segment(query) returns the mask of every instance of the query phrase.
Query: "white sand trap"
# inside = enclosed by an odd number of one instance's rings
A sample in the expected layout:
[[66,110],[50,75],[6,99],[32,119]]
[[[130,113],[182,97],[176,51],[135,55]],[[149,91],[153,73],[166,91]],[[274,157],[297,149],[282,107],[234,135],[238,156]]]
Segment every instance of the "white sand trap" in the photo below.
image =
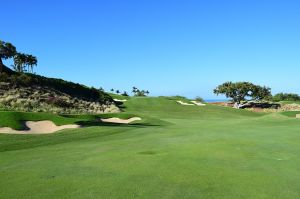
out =
[[126,102],[127,100],[126,99],[122,100],[118,99],[112,99],[116,102]]
[[198,106],[205,106],[207,105],[200,102],[194,101],[190,101],[193,103]]
[[193,106],[196,104],[191,104],[180,101],[176,101],[180,104],[182,105]]
[[141,118],[137,117],[132,117],[134,118],[126,119],[114,118],[100,119],[102,122],[113,123],[124,124],[128,124],[132,122],[141,120]]
[[46,134],[53,133],[57,131],[65,129],[80,128],[80,126],[78,125],[67,125],[57,126],[51,121],[38,121],[36,122],[32,121],[29,121],[25,122],[26,127],[28,127],[28,130],[15,130],[11,128],[7,127],[0,128],[0,133],[15,134]]
[[296,118],[299,118],[300,120],[300,114],[296,114]]

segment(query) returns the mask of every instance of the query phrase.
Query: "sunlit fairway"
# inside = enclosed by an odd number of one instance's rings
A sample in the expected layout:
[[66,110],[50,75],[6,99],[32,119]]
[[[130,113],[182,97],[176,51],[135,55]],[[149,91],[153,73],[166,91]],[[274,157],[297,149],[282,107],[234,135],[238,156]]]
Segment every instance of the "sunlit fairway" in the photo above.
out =
[[193,198],[260,199],[264,198],[293,199],[300,198],[300,120],[288,114],[275,113],[265,114],[210,105],[201,107],[180,105],[173,100],[162,97],[158,98],[141,98],[135,97],[129,99],[124,105],[124,113],[118,114],[118,117],[127,117],[134,115],[141,117],[142,121],[129,125],[107,125],[93,122],[97,116],[59,116],[48,114],[0,113],[0,126],[6,125],[16,128],[20,128],[20,120],[51,120],[58,124],[80,123],[85,124],[86,128],[67,130],[47,135],[14,135],[0,134],[0,198],[26,198],[31,199],[52,198],[118,198],[122,199],[131,198]]

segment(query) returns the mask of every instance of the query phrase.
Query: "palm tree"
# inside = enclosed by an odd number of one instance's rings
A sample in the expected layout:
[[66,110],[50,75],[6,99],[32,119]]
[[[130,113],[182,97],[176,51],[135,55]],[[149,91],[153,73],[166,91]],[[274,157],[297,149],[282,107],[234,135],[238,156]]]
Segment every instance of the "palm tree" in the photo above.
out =
[[136,94],[136,93],[138,89],[134,86],[132,92],[132,93]]
[[27,64],[27,55],[22,53],[16,53],[14,57],[14,63],[13,67],[15,71],[20,72],[24,72],[25,67]]
[[28,67],[28,72],[30,67],[31,73],[33,73],[33,67],[37,65],[37,58],[35,56],[31,55],[27,55],[26,60],[26,64]]
[[16,53],[16,47],[11,44],[12,43],[5,42],[0,40],[0,74],[3,71],[4,65],[2,61],[2,59],[6,60],[7,59],[14,57],[14,56]]
[[123,96],[129,96],[127,92],[125,90],[122,95]]

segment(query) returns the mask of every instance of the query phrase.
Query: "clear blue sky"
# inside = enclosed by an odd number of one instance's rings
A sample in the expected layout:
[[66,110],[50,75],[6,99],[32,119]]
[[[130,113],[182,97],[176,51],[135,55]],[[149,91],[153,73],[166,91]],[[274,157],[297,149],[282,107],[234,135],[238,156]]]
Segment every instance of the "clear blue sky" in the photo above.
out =
[[300,0],[142,0],[47,0],[1,0],[1,24],[0,39],[11,42],[17,46],[18,50],[36,55],[39,61],[37,73],[47,76],[63,78],[88,85],[107,89],[114,88],[122,90],[131,90],[132,86],[150,90],[153,95],[173,95],[177,94],[193,97],[198,95],[207,99],[216,98],[212,91],[215,86],[226,81],[249,81],[259,84],[270,86],[274,93],[282,91],[300,93]]

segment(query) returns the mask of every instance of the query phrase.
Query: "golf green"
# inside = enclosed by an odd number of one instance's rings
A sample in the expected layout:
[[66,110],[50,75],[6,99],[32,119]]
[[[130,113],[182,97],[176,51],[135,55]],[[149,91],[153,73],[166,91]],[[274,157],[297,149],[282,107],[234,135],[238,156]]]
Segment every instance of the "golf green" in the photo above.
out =
[[133,115],[140,117],[144,120],[128,125],[116,125],[96,124],[93,120],[97,116],[61,116],[37,113],[0,113],[0,125],[18,129],[22,120],[51,120],[57,124],[82,123],[86,128],[64,130],[53,134],[41,135],[16,135],[0,134],[0,198],[28,199],[67,198],[118,198],[122,199],[131,198],[179,198],[212,199],[216,198],[229,199],[263,199],[267,198],[278,199],[300,199],[300,120],[280,113],[258,113],[211,105],[201,106],[188,106],[180,105],[173,100],[162,97],[155,98],[136,97],[128,99],[124,106],[124,113],[118,114],[121,118],[123,114],[127,118]]

